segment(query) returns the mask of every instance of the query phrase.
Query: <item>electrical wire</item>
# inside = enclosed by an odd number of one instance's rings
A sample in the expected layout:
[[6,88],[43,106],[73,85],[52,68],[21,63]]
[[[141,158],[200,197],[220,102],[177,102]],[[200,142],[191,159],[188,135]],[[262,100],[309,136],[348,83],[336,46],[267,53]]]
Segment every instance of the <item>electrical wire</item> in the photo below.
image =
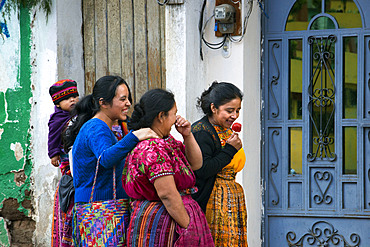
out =
[[202,38],[203,42],[211,49],[217,50],[218,49],[222,48],[224,45],[228,36],[224,35],[223,38],[223,39],[220,43],[216,44],[214,44],[207,42],[204,38],[203,36]]
[[221,42],[217,43],[211,43],[207,41],[204,37],[204,32],[208,23],[214,16],[214,13],[206,22],[204,26],[202,31],[201,38],[206,45],[211,49],[218,49],[222,48],[226,41],[227,37],[226,35],[223,36],[223,40]]
[[157,3],[162,6],[167,4],[169,1],[170,0],[165,0],[162,2],[159,1],[161,0],[157,0]]
[[[198,26],[200,38],[202,36],[203,24],[203,20],[205,7],[207,2],[207,0],[204,0],[202,5],[200,18]],[[200,57],[203,62],[203,58],[202,43],[202,39],[199,40],[200,44],[200,48],[199,53],[200,51]]]
[[[202,40],[205,44],[205,45],[211,49],[219,49],[223,47],[227,39],[229,39],[231,43],[232,42],[241,42],[245,35],[249,18],[253,9],[253,0],[249,0],[248,3],[250,5],[243,22],[243,30],[240,38],[238,39],[234,39],[230,34],[226,35],[223,35],[223,39],[221,42],[217,43],[211,43],[206,40],[204,36],[204,32],[208,23],[214,16],[214,13],[205,23],[203,27],[203,22],[204,12],[207,1],[208,0],[204,0],[202,6],[200,19],[198,27],[199,29],[201,39],[200,40],[200,56],[202,61],[203,59],[202,44]],[[229,0],[235,4],[240,3],[242,2],[240,0],[234,1],[236,0]]]
[[258,3],[260,8],[261,8],[262,11],[265,16],[269,19],[269,17],[264,8],[262,4],[262,0],[257,0]]
[[228,35],[231,42],[237,42],[235,43],[241,42],[244,37],[244,36],[246,32],[248,21],[252,11],[253,7],[253,0],[249,0],[248,3],[250,5],[247,13],[245,17],[244,18],[243,25],[243,29],[241,37],[239,39],[235,39],[230,35]]

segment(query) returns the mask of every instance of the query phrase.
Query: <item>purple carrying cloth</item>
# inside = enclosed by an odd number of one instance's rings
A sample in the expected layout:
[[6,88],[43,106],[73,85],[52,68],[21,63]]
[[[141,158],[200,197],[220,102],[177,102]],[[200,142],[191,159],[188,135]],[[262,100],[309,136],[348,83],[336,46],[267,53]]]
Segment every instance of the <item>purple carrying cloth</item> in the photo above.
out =
[[70,113],[59,108],[59,107],[55,106],[55,111],[50,117],[48,124],[49,128],[48,141],[48,156],[51,158],[58,154],[62,153],[62,142],[61,135],[68,122],[71,118]]

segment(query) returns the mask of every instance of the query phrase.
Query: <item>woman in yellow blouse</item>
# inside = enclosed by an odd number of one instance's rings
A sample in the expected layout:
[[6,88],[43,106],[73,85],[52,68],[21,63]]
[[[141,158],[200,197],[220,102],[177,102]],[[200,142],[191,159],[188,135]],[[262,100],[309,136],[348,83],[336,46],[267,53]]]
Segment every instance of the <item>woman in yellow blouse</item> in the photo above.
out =
[[198,107],[201,108],[205,115],[204,117],[192,125],[192,132],[201,149],[203,157],[203,167],[194,172],[197,180],[196,185],[200,191],[192,196],[199,204],[205,213],[216,246],[247,246],[247,214],[243,188],[235,180],[237,172],[241,171],[244,166],[246,159],[238,133],[232,131],[231,126],[239,116],[241,105],[243,95],[239,89],[231,83],[221,82],[222,83],[214,82],[208,89],[204,91],[198,101]]

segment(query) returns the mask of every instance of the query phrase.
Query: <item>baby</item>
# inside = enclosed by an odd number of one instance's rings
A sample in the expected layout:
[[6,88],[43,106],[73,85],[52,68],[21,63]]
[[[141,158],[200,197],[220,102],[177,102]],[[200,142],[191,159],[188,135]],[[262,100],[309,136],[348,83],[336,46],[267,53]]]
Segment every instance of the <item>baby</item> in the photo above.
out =
[[[79,95],[77,89],[77,83],[73,80],[65,79],[67,80],[61,80],[57,82],[50,87],[49,92],[55,106],[55,110],[53,114],[51,114],[48,124],[49,128],[48,141],[48,154],[51,160],[51,164],[57,167],[61,165],[65,159],[68,163],[68,155],[64,151],[62,145],[62,134],[71,119],[70,113],[76,104],[79,100]],[[66,167],[60,167],[63,175]]]

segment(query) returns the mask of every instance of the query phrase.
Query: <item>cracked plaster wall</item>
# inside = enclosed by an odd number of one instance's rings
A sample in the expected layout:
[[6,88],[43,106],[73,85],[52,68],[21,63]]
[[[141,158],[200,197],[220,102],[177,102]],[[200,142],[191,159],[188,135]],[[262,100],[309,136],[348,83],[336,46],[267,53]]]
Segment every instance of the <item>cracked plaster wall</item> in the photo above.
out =
[[[52,3],[51,13],[47,19],[42,11],[23,9],[19,11],[19,20],[15,12],[6,23],[10,36],[0,35],[0,162],[0,246],[10,246],[15,240],[11,233],[32,235],[33,246],[50,246],[51,232],[52,208],[55,190],[60,177],[60,172],[50,164],[47,152],[48,119],[54,108],[48,92],[49,86],[59,79],[71,78],[77,81],[80,95],[84,94],[84,81],[81,28],[82,24],[81,0],[57,0]],[[29,219],[28,223],[22,223],[23,218]]]
[[32,79],[34,88],[33,93],[33,103],[31,123],[34,127],[33,132],[33,143],[34,167],[32,175],[34,182],[32,188],[34,196],[34,200],[36,228],[34,236],[34,241],[36,246],[50,246],[51,235],[52,205],[56,186],[60,178],[60,171],[50,164],[50,160],[47,155],[47,140],[48,128],[47,124],[50,116],[54,109],[48,90],[51,85],[56,81],[61,79],[70,78],[76,80],[78,84],[78,91],[82,97],[84,93],[84,75],[82,41],[82,21],[81,0],[57,0],[53,2],[51,15],[47,19],[43,16],[39,15],[34,18],[34,24],[32,30],[32,34],[33,48],[31,52],[32,62]]
[[[6,24],[10,34],[9,38],[1,33],[2,42],[0,44],[0,143],[0,240],[0,245],[8,247],[11,242],[11,234],[9,234],[9,226],[14,216],[19,217],[28,221],[32,218],[32,208],[29,203],[31,198],[30,189],[32,165],[30,126],[30,116],[32,96],[31,87],[30,44],[31,31],[30,30],[30,17],[28,10],[22,8],[19,13],[19,20],[13,12]],[[9,201],[15,202],[10,206],[6,206]]]

